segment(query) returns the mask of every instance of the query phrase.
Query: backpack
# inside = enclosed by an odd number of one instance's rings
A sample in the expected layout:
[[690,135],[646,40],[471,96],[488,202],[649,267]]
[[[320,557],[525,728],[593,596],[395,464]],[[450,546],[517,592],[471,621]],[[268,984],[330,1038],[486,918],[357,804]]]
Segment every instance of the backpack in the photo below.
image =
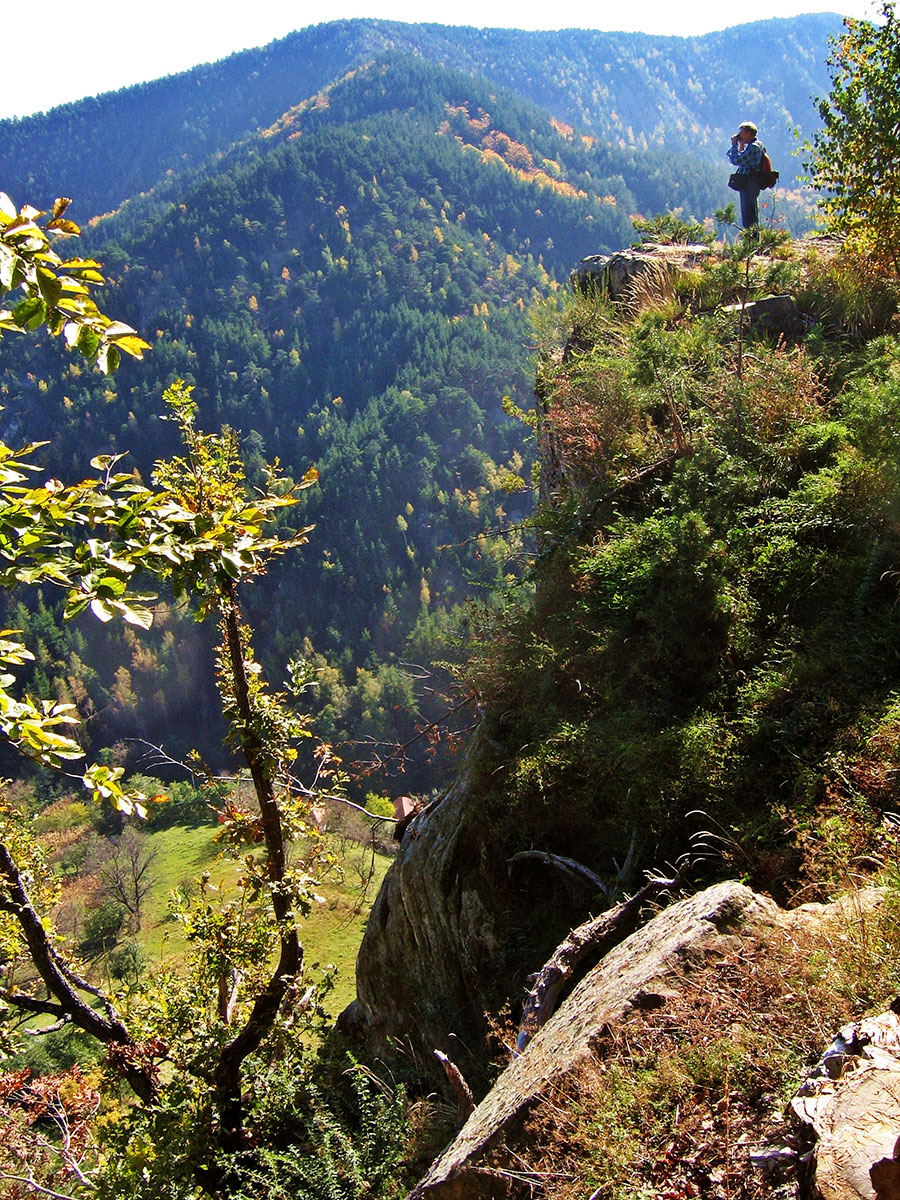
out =
[[771,161],[764,147],[761,160],[756,172],[759,183],[760,190],[774,188],[779,178],[779,172],[772,169]]

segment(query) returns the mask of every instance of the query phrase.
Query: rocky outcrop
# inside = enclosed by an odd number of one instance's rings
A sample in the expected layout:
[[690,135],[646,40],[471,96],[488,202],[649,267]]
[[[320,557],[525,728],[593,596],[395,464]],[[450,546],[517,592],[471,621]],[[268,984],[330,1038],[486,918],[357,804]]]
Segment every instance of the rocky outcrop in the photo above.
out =
[[[568,931],[586,919],[592,896],[582,894],[580,910],[571,903],[571,920],[550,943],[556,918],[548,880],[536,880],[528,895],[509,878],[507,855],[524,847],[551,848],[578,857],[577,834],[554,843],[553,810],[549,795],[546,808],[547,829],[524,841],[513,827],[517,814],[500,810],[496,782],[491,787],[495,812],[485,815],[484,798],[465,772],[447,794],[411,819],[403,835],[400,850],[374,905],[357,962],[357,1000],[343,1019],[366,1041],[368,1053],[384,1057],[399,1045],[419,1069],[434,1070],[433,1051],[440,1048],[470,1074],[475,1060],[485,1060],[486,1011],[525,994],[524,977],[539,970]],[[698,266],[715,252],[704,246],[646,246],[613,255],[585,259],[573,276],[577,286],[602,289],[615,299],[634,295],[635,286],[651,272],[672,273]],[[650,486],[663,486],[684,456],[683,433],[674,428],[674,448],[661,447],[661,456],[572,514],[586,537],[595,526],[599,504],[636,504]],[[578,475],[548,420],[538,428],[542,498],[577,493]],[[802,319],[791,297],[774,297],[746,306],[747,325],[757,324],[775,332],[797,328]],[[502,779],[504,745],[494,754],[484,754],[485,743],[473,746],[471,760],[487,779]],[[553,372],[547,372],[546,393],[538,393],[539,407],[545,416],[552,402]],[[505,714],[498,711],[491,736],[506,740]],[[566,352],[578,353],[577,328]],[[497,832],[496,821],[506,822],[505,833]],[[512,717],[508,725],[510,739],[515,737]],[[519,748],[510,740],[510,755]],[[652,292],[654,278],[645,281]]]
[[[440,798],[412,817],[371,911],[356,963],[357,1000],[341,1015],[341,1028],[365,1047],[366,1056],[402,1061],[421,1075],[444,1078],[433,1052],[440,1049],[459,1065],[478,1095],[487,1089],[489,1016],[506,1009],[511,997],[525,998],[527,977],[539,971],[564,937],[593,911],[607,907],[594,888],[540,863],[510,861],[502,827],[503,813],[487,813],[470,771],[464,767],[456,783]],[[581,975],[597,961],[599,951],[580,968]],[[476,737],[473,758],[486,749]]]
[[571,284],[576,291],[597,291],[615,300],[626,298],[637,280],[650,273],[670,272],[674,275],[679,271],[698,266],[712,253],[710,247],[703,245],[673,245],[650,243],[609,255],[595,255],[584,258],[570,275]]
[[373,905],[357,963],[357,1001],[343,1016],[344,1026],[354,1026],[372,1054],[384,1057],[399,1047],[426,1071],[434,1068],[433,1051],[440,1048],[456,1061],[469,1059],[466,1047],[477,1047],[474,1057],[480,1057],[485,1034],[484,1005],[493,988],[504,952],[508,902],[506,864],[490,843],[464,774],[442,798],[412,818],[405,832],[400,849]]
[[[609,255],[595,255],[583,259],[571,274],[570,279],[574,290],[583,292],[596,291],[614,300],[628,300],[633,297],[636,285],[640,280],[674,278],[679,272],[699,266],[715,252],[710,247],[701,245],[665,245],[652,243]],[[726,306],[722,311],[729,314],[738,314],[742,310],[749,325],[758,331],[791,338],[800,336],[807,331],[807,324],[793,297],[783,294],[758,298],[743,305],[737,304]],[[567,353],[579,347],[567,346]]]
[[[751,1090],[768,1053],[781,1054],[783,1032],[801,1027],[810,1016],[803,972],[806,960],[822,951],[840,953],[848,934],[883,902],[875,888],[827,906],[816,904],[788,912],[739,883],[725,882],[670,906],[608,953],[580,983],[521,1056],[513,1060],[412,1194],[409,1200],[527,1200],[540,1180],[528,1161],[544,1161],[540,1145],[534,1145],[535,1114],[548,1109],[567,1119],[558,1104],[573,1103],[591,1116],[590,1104],[604,1104],[605,1083],[592,1095],[582,1088],[592,1069],[601,1081],[616,1078],[614,1062],[607,1076],[607,1058],[634,1044],[644,1056],[649,1028],[670,1030],[680,1045],[690,1036],[698,1050],[710,1039],[735,1036],[754,1069],[742,1077]],[[900,1193],[900,999],[889,1012],[843,1027],[816,1067],[809,1072],[788,1112],[780,1111],[775,1094],[761,1092],[756,1110],[732,1092],[709,1091],[705,1116],[697,1112],[658,1160],[653,1185],[666,1195],[695,1196],[712,1183],[710,1159],[705,1169],[698,1161],[711,1150],[719,1165],[717,1180],[751,1180],[736,1194],[824,1200],[898,1200]],[[780,1035],[750,1038],[725,979],[741,963],[741,995],[749,979],[762,980],[755,1029],[770,1029],[777,1005]],[[709,1191],[712,1196],[731,1194],[726,1189]]]
[[512,1179],[499,1176],[485,1160],[488,1151],[554,1081],[591,1056],[596,1038],[609,1023],[622,1019],[630,1010],[660,1006],[683,986],[692,973],[715,959],[740,949],[743,940],[777,927],[784,916],[774,903],[738,883],[726,882],[670,906],[604,957],[600,964],[583,980],[519,1058],[513,1061],[466,1123],[461,1132],[412,1194],[418,1200],[486,1200],[519,1194]]
[[807,1078],[791,1105],[795,1114],[813,1130],[818,1140],[815,1155],[815,1183],[822,1200],[898,1200],[900,1196],[900,1021],[895,1011],[889,1011],[841,1029],[818,1066]]
[[742,310],[745,319],[752,328],[776,336],[791,338],[800,336],[807,331],[807,324],[793,297],[786,294],[759,298],[744,305],[738,304],[726,306],[722,311],[729,315],[739,316]]

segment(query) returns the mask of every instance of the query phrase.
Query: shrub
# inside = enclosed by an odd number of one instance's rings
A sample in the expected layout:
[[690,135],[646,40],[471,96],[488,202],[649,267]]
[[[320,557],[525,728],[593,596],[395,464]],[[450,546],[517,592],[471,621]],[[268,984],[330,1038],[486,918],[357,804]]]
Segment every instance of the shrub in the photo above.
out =
[[88,958],[94,958],[108,952],[114,948],[127,918],[127,910],[120,904],[114,901],[107,901],[89,912],[85,918],[84,931],[78,943],[79,953]]
[[571,314],[580,338],[578,354],[544,359],[546,404],[541,437],[558,452],[552,499],[535,518],[542,538],[527,592],[476,633],[468,681],[486,708],[485,736],[476,763],[486,813],[506,849],[536,846],[586,861],[602,874],[627,850],[633,828],[639,830],[646,862],[672,857],[694,827],[685,814],[701,808],[738,844],[757,883],[788,893],[801,859],[788,814],[806,814],[822,795],[830,758],[839,747],[857,747],[866,721],[900,685],[898,582],[900,575],[900,481],[895,440],[900,421],[900,357],[892,341],[875,339],[855,354],[854,370],[833,371],[834,340],[824,336],[825,361],[810,346],[756,339],[745,347],[743,378],[735,379],[733,329],[717,316],[675,319],[597,301],[600,318],[591,324],[588,298],[577,297]]

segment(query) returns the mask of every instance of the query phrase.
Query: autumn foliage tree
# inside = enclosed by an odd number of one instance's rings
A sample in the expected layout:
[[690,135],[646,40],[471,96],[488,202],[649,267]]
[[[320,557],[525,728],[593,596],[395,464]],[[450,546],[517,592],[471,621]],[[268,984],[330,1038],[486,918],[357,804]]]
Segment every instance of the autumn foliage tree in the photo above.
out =
[[845,235],[873,260],[894,275],[900,274],[900,102],[900,29],[893,0],[884,0],[881,25],[857,18],[846,18],[846,31],[834,45],[829,60],[832,78],[831,94],[817,103],[822,126],[808,146],[807,166],[813,186],[822,193],[821,207],[829,230]]

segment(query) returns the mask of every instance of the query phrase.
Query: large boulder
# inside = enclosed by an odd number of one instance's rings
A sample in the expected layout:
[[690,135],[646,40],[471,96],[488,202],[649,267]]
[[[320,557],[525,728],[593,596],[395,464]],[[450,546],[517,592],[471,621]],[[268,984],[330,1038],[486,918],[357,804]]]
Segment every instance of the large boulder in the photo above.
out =
[[673,273],[698,266],[713,251],[706,245],[668,245],[650,243],[609,255],[593,255],[582,259],[569,277],[574,289],[581,292],[596,291],[615,300],[627,298],[636,281],[649,273],[669,272]]
[[524,997],[528,975],[538,972],[563,938],[586,918],[599,899],[595,889],[541,863],[518,864],[510,860],[509,829],[503,830],[503,814],[486,812],[470,768],[464,767],[452,788],[412,818],[404,832],[398,853],[374,901],[356,963],[357,1000],[341,1015],[341,1028],[364,1045],[367,1056],[403,1062],[420,1073],[444,1078],[433,1052],[440,1049],[461,1067],[478,1094],[487,1089],[490,1052],[487,1038],[492,1014],[503,1012],[512,997]]
[[409,822],[397,855],[373,905],[357,962],[357,1002],[343,1015],[343,1023],[366,1042],[369,1053],[386,1058],[401,1048],[427,1070],[434,1068],[433,1050],[441,1049],[457,1060],[466,1057],[466,1047],[473,1048],[473,1058],[483,1058],[486,1000],[494,988],[504,949],[508,902],[506,862],[495,849],[473,802],[464,771],[457,783]]
[[735,882],[724,882],[668,907],[606,955],[597,967],[584,979],[519,1057],[513,1060],[469,1118],[460,1133],[411,1195],[418,1200],[494,1200],[508,1196],[529,1195],[529,1187],[493,1170],[487,1158],[491,1149],[555,1081],[592,1056],[595,1042],[605,1028],[635,1009],[659,1006],[685,986],[690,976],[717,958],[740,951],[743,942],[777,928],[786,917],[772,901]]
[[[410,1200],[527,1200],[538,1178],[531,1164],[546,1163],[547,1145],[558,1146],[545,1123],[549,1111],[557,1127],[568,1124],[567,1105],[583,1111],[590,1126],[604,1104],[606,1081],[616,1079],[616,1055],[646,1055],[651,1028],[675,1038],[659,1059],[673,1072],[672,1048],[689,1038],[702,1056],[704,1046],[732,1036],[753,1068],[764,1073],[766,1057],[806,1044],[807,1031],[820,1020],[811,1008],[804,970],[812,954],[843,952],[849,934],[884,902],[877,889],[863,890],[830,905],[807,905],[789,912],[737,882],[724,882],[667,907],[603,957],[498,1080],[410,1196]],[[738,1194],[794,1198],[815,1195],[821,1200],[900,1200],[900,999],[890,1011],[842,1028],[791,1104],[796,1120],[789,1121],[774,1092],[755,1091],[754,1074],[736,1071],[743,1081],[733,1093],[698,1083],[693,1101],[685,1094],[684,1126],[655,1162],[654,1186],[661,1194],[689,1196],[728,1178],[750,1181]],[[814,1190],[810,1189],[809,1161],[814,1165]],[[750,1017],[743,1004],[760,1004]],[[728,1195],[727,1187],[707,1194]],[[682,1162],[679,1147],[691,1152]]]

